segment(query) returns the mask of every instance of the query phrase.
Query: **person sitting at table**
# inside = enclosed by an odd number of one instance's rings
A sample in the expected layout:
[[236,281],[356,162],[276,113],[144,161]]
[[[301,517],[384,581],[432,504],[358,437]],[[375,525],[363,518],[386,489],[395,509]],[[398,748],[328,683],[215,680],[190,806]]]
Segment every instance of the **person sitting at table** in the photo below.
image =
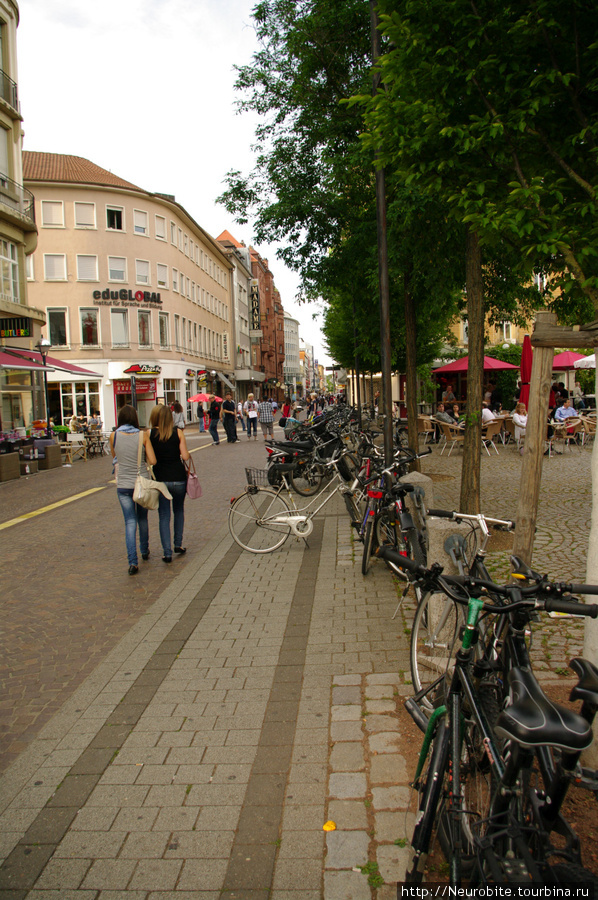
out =
[[101,426],[101,422],[100,415],[99,411],[93,411],[91,415],[88,420],[88,424],[92,430],[98,430]]
[[445,407],[444,403],[440,402],[437,406],[437,411],[435,417],[438,421],[445,422],[448,424],[454,424],[454,420],[450,414],[445,411]]
[[524,403],[518,402],[512,417],[515,428],[515,438],[518,442],[520,438],[525,436],[528,417],[526,407]]
[[[554,417],[556,422],[560,424],[565,424],[567,419],[573,417],[577,417],[576,411],[572,408],[570,399],[567,397],[564,401],[563,405],[556,409]],[[574,431],[574,426],[567,426],[567,433],[570,434]]]
[[443,391],[442,396],[442,403],[450,403],[456,400],[456,398],[453,392],[453,388],[452,384],[447,384],[445,391]]
[[495,420],[496,416],[491,410],[488,403],[485,401],[483,401],[482,406],[482,426],[486,425]]
[[77,433],[81,430],[79,424],[79,420],[75,412],[69,420],[69,428],[71,433]]
[[454,403],[451,409],[447,410],[447,414],[450,416],[454,424],[458,425],[462,423],[461,422],[462,417],[460,411],[458,403]]

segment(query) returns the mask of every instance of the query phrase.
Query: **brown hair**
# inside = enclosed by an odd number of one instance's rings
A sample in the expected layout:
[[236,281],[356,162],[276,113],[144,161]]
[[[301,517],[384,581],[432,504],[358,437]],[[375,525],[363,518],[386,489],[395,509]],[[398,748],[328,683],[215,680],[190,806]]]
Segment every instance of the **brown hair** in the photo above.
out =
[[139,428],[138,414],[135,408],[130,405],[124,405],[119,411],[118,416],[117,427],[121,427],[123,425],[130,425],[136,428]]
[[159,441],[165,441],[169,440],[173,433],[174,427],[172,412],[168,406],[161,404],[153,408],[150,417],[150,426],[158,430],[158,437]]

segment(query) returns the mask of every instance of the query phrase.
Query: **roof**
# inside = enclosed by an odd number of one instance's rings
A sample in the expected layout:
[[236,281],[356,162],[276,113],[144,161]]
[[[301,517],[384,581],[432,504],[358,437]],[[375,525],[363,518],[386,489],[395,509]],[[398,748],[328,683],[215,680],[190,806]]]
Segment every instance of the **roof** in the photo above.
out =
[[232,244],[235,248],[243,249],[245,245],[239,242],[232,236],[228,230],[224,230],[216,239],[218,241],[222,243]]
[[23,168],[25,181],[55,182],[61,182],[83,184],[91,184],[139,190],[143,190],[135,185],[98,166],[90,161],[81,157],[61,154],[27,151],[23,151]]

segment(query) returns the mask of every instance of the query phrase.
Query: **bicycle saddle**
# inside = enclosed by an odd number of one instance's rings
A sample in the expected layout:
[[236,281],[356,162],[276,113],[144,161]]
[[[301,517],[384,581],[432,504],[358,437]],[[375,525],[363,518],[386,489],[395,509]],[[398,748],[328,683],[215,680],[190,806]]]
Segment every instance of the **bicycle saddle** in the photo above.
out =
[[598,668],[586,659],[577,657],[570,660],[569,665],[579,678],[578,684],[572,690],[570,696],[570,700],[581,700],[590,703],[593,707],[598,707]]
[[392,494],[403,495],[414,492],[417,488],[411,484],[400,483],[392,486],[391,490]]
[[515,667],[507,675],[513,698],[513,703],[500,713],[494,730],[498,736],[508,738],[525,747],[534,747],[546,745],[556,746],[566,751],[577,752],[587,748],[592,742],[592,730],[588,722],[576,713],[558,705],[546,696],[529,668]]
[[277,441],[275,442],[268,442],[271,447],[294,452],[301,451],[314,451],[314,444],[311,442],[298,442]]

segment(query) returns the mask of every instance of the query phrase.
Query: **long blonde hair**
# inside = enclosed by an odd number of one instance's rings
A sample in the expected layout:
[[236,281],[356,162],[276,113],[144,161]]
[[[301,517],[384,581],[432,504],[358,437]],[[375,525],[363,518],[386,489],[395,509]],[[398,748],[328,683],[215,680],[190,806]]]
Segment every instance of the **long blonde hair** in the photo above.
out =
[[159,441],[165,441],[169,440],[173,433],[174,429],[174,425],[172,413],[170,409],[167,405],[161,404],[153,408],[151,412],[149,421],[150,427],[157,429]]

